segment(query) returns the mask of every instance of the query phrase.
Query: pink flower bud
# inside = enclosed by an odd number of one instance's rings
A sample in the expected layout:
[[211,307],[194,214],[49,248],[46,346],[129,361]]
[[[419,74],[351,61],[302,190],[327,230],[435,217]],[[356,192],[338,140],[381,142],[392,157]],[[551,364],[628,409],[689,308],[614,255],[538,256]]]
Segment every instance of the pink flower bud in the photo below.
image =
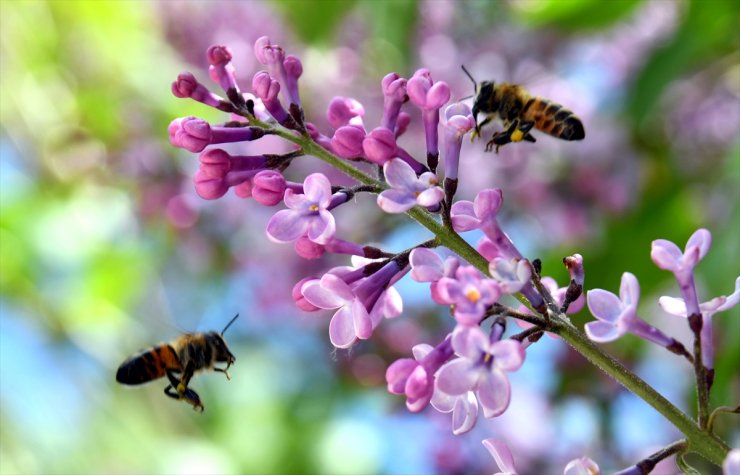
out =
[[361,103],[352,98],[342,97],[333,97],[327,109],[327,118],[332,127],[336,129],[348,125],[352,125],[363,126],[362,118],[364,117],[365,111]]
[[222,65],[231,61],[232,55],[228,47],[224,46],[217,45],[213,45],[208,48],[207,53],[207,57],[209,64],[214,65]]
[[266,206],[273,206],[281,202],[286,188],[286,180],[280,173],[274,170],[264,170],[257,173],[252,180],[252,186],[251,193],[254,199],[259,203]]
[[297,254],[301,257],[308,260],[317,259],[323,256],[325,252],[325,247],[312,241],[305,236],[304,236],[295,241],[294,248]]
[[177,80],[172,83],[172,94],[179,98],[189,98],[198,87],[199,83],[191,72],[184,72],[178,75]]
[[302,75],[303,71],[303,67],[301,61],[296,56],[292,55],[287,55],[283,63],[288,76],[297,79]]
[[355,158],[363,156],[363,141],[365,137],[365,132],[360,127],[352,126],[343,126],[336,130],[334,135],[331,140],[332,147],[337,155],[344,158]]
[[377,164],[382,165],[395,156],[397,147],[394,134],[389,129],[382,127],[378,127],[365,136],[362,144],[363,150],[367,159]]
[[278,81],[271,78],[269,74],[265,71],[259,71],[253,76],[252,87],[255,95],[265,101],[274,101],[277,97],[280,90],[280,85]]
[[292,296],[295,302],[297,307],[304,311],[309,312],[314,312],[320,310],[320,308],[315,306],[306,300],[302,292],[302,288],[304,284],[308,282],[316,279],[311,277],[307,277],[302,279],[293,287],[292,292]]

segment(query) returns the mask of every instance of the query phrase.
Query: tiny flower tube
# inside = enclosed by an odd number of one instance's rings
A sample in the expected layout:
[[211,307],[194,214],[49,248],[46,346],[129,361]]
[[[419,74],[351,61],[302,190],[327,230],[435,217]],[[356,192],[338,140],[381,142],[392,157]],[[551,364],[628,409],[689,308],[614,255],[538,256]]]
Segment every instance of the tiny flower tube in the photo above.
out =
[[303,67],[299,58],[293,55],[287,55],[283,63],[286,74],[286,92],[289,99],[289,103],[293,103],[300,106],[301,104],[298,86],[298,80],[303,72]]
[[585,330],[588,337],[593,341],[603,343],[615,340],[626,333],[630,333],[664,347],[672,352],[684,355],[688,354],[682,344],[641,319],[636,313],[640,295],[639,283],[633,274],[625,272],[622,277],[619,297],[612,293],[602,289],[592,289],[587,294],[587,304],[592,314],[598,321],[586,323]]
[[223,90],[227,92],[228,97],[232,97],[233,94],[240,94],[236,80],[234,67],[231,62],[232,56],[231,51],[226,46],[216,45],[208,47],[207,54],[207,58],[210,65],[209,70],[209,74],[214,81],[219,83]]
[[[651,258],[659,268],[673,272],[677,280],[690,316],[700,314],[698,298],[694,281],[693,269],[706,254],[711,246],[712,239],[710,231],[703,229],[698,229],[689,239],[683,252],[671,241],[660,239],[653,241],[651,249]],[[701,326],[701,321],[695,323],[689,322],[696,333],[696,326]]]
[[332,201],[331,184],[327,177],[319,173],[315,173],[306,177],[303,185],[304,193],[300,194],[289,188],[285,191],[284,200],[286,205],[289,209],[279,211],[269,220],[266,231],[269,238],[276,242],[292,242],[306,234],[309,239],[319,244],[326,244],[335,234],[335,221],[328,209]]
[[294,246],[297,254],[306,259],[316,259],[322,256],[326,252],[348,255],[365,256],[365,248],[359,244],[334,237],[325,245],[316,244],[305,236],[303,236],[296,241]]
[[363,105],[357,100],[348,97],[336,96],[331,100],[327,109],[326,116],[329,123],[335,130],[348,125],[360,127],[364,130],[364,124],[363,119],[365,112]]
[[407,87],[407,93],[410,99],[422,112],[427,149],[427,157],[439,157],[438,136],[439,114],[440,108],[449,101],[450,95],[450,87],[443,81],[434,82],[428,69],[423,68],[416,71],[414,75],[408,80]]
[[179,74],[177,78],[172,84],[172,92],[175,97],[182,98],[190,98],[207,105],[221,110],[228,111],[232,111],[232,106],[221,97],[212,92],[195,78],[193,74],[189,72],[184,72]]
[[493,438],[483,439],[482,443],[494,459],[500,471],[493,475],[517,475],[517,473],[513,457],[507,446],[503,441]]
[[383,116],[381,122],[381,126],[390,130],[395,130],[397,121],[401,107],[408,98],[406,91],[407,80],[401,77],[396,73],[393,72],[386,75],[383,79],[381,83],[384,99],[384,103]]
[[402,213],[418,205],[426,207],[437,205],[444,197],[443,191],[438,185],[438,180],[435,174],[427,171],[418,177],[412,168],[404,161],[400,159],[392,159],[383,165],[384,175],[391,188],[382,192],[377,197],[378,207],[389,213]]
[[214,144],[227,143],[256,140],[264,136],[264,131],[256,127],[236,127],[212,126],[206,121],[196,117],[190,116],[173,120],[168,127],[168,131],[171,143],[175,146],[183,148],[194,153],[198,153],[204,150],[206,146]]
[[475,128],[475,121],[469,107],[462,103],[455,103],[446,108],[444,114],[443,131],[445,171],[445,179],[454,180],[458,179],[459,160],[463,137],[466,133]]
[[280,83],[276,80],[271,78],[268,72],[264,71],[259,71],[253,76],[252,87],[255,95],[261,99],[265,108],[275,120],[284,125],[290,118],[288,113],[279,101],[278,96],[280,89]]
[[403,358],[395,361],[387,368],[386,373],[387,388],[390,393],[399,395],[403,394],[407,396],[406,405],[410,412],[419,412],[425,408],[432,398],[434,391],[434,375],[437,371],[454,353],[451,342],[451,336],[447,336],[444,341],[429,351],[425,351],[423,357],[414,351],[417,360],[409,358]]
[[304,284],[310,281],[317,279],[313,277],[307,277],[302,279],[296,283],[292,290],[292,296],[298,308],[306,312],[313,312],[321,310],[320,308],[315,306],[308,301],[303,295],[301,290]]
[[308,133],[312,140],[322,147],[330,152],[334,153],[334,151],[331,142],[331,138],[321,133],[318,129],[313,123],[307,122],[305,125]]

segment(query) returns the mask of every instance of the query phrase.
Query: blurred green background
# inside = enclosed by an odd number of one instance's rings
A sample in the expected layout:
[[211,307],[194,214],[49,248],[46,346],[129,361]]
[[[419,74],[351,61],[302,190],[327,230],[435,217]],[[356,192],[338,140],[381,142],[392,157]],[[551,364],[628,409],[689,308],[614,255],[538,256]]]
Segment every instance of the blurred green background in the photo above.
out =
[[[642,285],[641,316],[677,338],[690,341],[683,321],[663,314],[655,302],[660,295],[679,295],[671,275],[658,270],[649,259],[650,241],[666,237],[682,247],[693,231],[704,226],[713,233],[713,248],[697,270],[701,301],[730,293],[740,270],[740,100],[740,3],[734,1],[602,0],[460,1],[282,1],[270,2],[0,1],[1,78],[0,121],[0,474],[165,473],[490,473],[496,469],[479,440],[495,435],[507,439],[523,473],[560,473],[566,460],[587,454],[607,470],[623,468],[678,435],[645,405],[621,391],[559,342],[543,341],[528,351],[526,367],[514,377],[512,409],[502,418],[479,421],[475,432],[456,438],[449,433],[449,415],[406,413],[401,399],[385,392],[384,368],[418,342],[436,343],[452,326],[443,309],[428,307],[428,288],[404,281],[405,314],[397,321],[384,323],[376,339],[347,352],[333,352],[326,333],[328,314],[302,314],[292,303],[289,290],[301,278],[347,261],[302,262],[289,247],[267,242],[263,229],[272,211],[230,195],[216,202],[199,200],[191,185],[197,157],[168,144],[166,128],[172,118],[195,114],[216,123],[228,120],[221,114],[170,95],[170,82],[185,69],[207,82],[205,50],[210,44],[229,44],[245,90],[257,68],[250,47],[263,33],[303,59],[306,71],[300,85],[307,116],[329,134],[323,112],[332,95],[350,95],[364,101],[370,128],[382,111],[379,80],[392,69],[407,77],[422,66],[451,85],[455,99],[471,94],[472,86],[458,67],[465,63],[477,78],[519,82],[577,112],[586,123],[587,141],[572,145],[545,138],[532,145],[507,146],[498,157],[482,153],[482,143],[464,145],[460,195],[468,198],[485,185],[504,188],[506,229],[529,256],[542,256],[546,273],[565,283],[560,258],[578,251],[586,258],[586,287],[617,291],[622,271],[634,272]],[[218,374],[201,375],[192,381],[207,407],[202,416],[162,395],[164,381],[131,390],[113,382],[118,363],[138,350],[188,331],[220,329],[237,311],[242,315],[226,336],[237,359],[230,382]],[[665,352],[626,337],[609,348],[681,407],[693,412],[691,371]],[[340,236],[402,249],[424,237],[402,219],[383,217],[368,199],[346,214],[340,220]],[[740,397],[740,316],[736,310],[715,317],[718,349],[713,404],[737,404]],[[416,156],[423,156],[423,132],[416,124],[401,143]],[[737,420],[722,417],[716,427],[735,447],[740,446]],[[292,178],[299,181],[309,168],[297,168]],[[676,473],[667,463],[655,473]]]

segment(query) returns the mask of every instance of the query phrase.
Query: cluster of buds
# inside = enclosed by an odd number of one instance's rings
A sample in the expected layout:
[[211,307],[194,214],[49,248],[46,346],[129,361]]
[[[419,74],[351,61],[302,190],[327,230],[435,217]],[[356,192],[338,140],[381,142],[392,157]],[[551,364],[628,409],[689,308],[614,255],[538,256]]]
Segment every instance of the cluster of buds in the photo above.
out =
[[[327,252],[352,256],[350,266],[332,268],[320,276],[307,276],[294,285],[292,297],[299,308],[307,312],[332,311],[328,336],[335,348],[348,348],[370,337],[384,319],[400,317],[404,305],[393,285],[408,274],[414,281],[428,284],[433,302],[448,308],[453,320],[449,333],[435,346],[421,343],[412,349],[413,358],[402,358],[389,365],[385,376],[390,393],[406,396],[407,409],[416,413],[431,404],[436,410],[452,414],[452,432],[459,435],[474,428],[480,407],[485,418],[497,417],[507,409],[512,392],[506,373],[518,370],[524,362],[527,347],[550,329],[551,318],[579,311],[584,305],[584,271],[582,255],[576,254],[563,259],[571,281],[561,289],[551,277],[542,277],[539,261],[527,261],[500,225],[496,216],[503,203],[502,189],[482,189],[472,201],[455,200],[463,137],[477,127],[469,106],[463,103],[447,104],[451,96],[448,84],[433,80],[429,70],[420,69],[407,79],[391,72],[382,78],[383,114],[378,127],[366,126],[364,105],[350,97],[334,97],[325,113],[332,130],[322,131],[305,117],[299,93],[299,79],[303,71],[302,62],[262,36],[254,45],[255,58],[267,68],[252,75],[251,92],[241,92],[228,47],[212,46],[207,53],[210,77],[223,89],[226,99],[214,93],[188,73],[181,73],[172,86],[174,96],[193,99],[232,115],[229,121],[217,126],[195,117],[176,118],[168,127],[171,144],[199,154],[200,167],[194,177],[196,192],[205,199],[218,199],[233,188],[236,195],[265,206],[286,205],[269,219],[265,233],[273,242],[292,243],[298,256],[315,260]],[[388,213],[404,213],[416,208],[426,216],[435,217],[453,234],[479,229],[485,235],[475,247],[488,268],[454,256],[443,259],[433,249],[441,244],[438,238],[395,253],[339,238],[341,230],[331,211],[350,202],[356,193],[375,193],[379,208]],[[736,303],[740,292],[699,305],[690,269],[706,253],[708,232],[702,231],[682,255],[662,240],[654,244],[653,257],[657,264],[676,273],[685,300],[663,299],[661,303],[669,312],[687,316],[704,340],[704,365],[711,364],[711,315]],[[586,325],[587,334],[596,341],[609,341],[629,331],[691,359],[682,345],[636,317],[639,288],[635,277],[626,273],[620,298],[599,288],[588,293],[588,306],[599,321]],[[354,187],[334,186],[326,175],[312,172],[301,182],[289,182],[283,174],[293,161],[310,154],[355,170],[354,165],[364,163],[377,174]],[[277,135],[296,146],[286,154],[233,155],[215,145],[259,140],[267,135]],[[425,132],[426,159],[416,160],[400,142],[414,116],[420,117]],[[505,337],[507,317],[514,317],[526,330],[513,336]],[[527,304],[515,309],[502,304],[502,298],[515,295]],[[441,187],[437,171],[440,159],[444,162],[444,181]],[[585,459],[574,463],[596,474]],[[439,128],[443,129],[440,157]]]

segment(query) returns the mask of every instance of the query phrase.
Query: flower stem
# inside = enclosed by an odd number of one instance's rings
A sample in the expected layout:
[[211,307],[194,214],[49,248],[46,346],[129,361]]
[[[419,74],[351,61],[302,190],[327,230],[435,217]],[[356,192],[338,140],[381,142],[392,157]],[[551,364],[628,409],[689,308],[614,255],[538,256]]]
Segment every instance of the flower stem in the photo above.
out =
[[[588,339],[582,331],[573,326],[563,312],[555,312],[548,330],[560,336],[572,347],[589,361],[626,388],[649,404],[674,425],[685,435],[688,446],[687,451],[697,453],[714,464],[721,465],[729,450],[728,446],[719,438],[703,429],[660,394],[650,385]],[[436,237],[440,245],[445,246],[488,276],[488,261],[458,234],[452,229],[443,225],[436,216],[421,208],[416,207],[406,212],[409,216],[431,231]],[[252,119],[253,125],[273,129],[277,135],[300,146],[306,154],[316,157],[328,163],[363,184],[374,186],[381,190],[388,189],[387,184],[379,181],[318,145],[305,135],[298,135],[294,132],[281,126],[263,123]]]

